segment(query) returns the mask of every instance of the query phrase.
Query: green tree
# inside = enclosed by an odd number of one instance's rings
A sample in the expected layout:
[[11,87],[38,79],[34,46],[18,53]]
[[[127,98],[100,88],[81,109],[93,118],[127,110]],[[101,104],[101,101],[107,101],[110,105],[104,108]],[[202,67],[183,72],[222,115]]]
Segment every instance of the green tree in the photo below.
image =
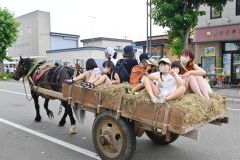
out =
[[18,33],[18,28],[19,24],[14,17],[14,14],[9,11],[8,9],[0,7],[0,65],[1,69],[0,72],[3,72],[3,59],[8,57],[6,56],[7,48],[11,47],[14,42],[16,41]]
[[188,47],[189,39],[190,36],[194,28],[197,24],[198,20],[198,16],[204,15],[205,13],[204,11],[200,11],[199,9],[200,5],[206,5],[211,6],[217,10],[218,11],[222,11],[227,2],[233,0],[151,0],[151,4],[153,5],[152,11],[152,15],[151,15],[154,20],[154,23],[163,27],[167,27],[170,29],[167,33],[170,41],[170,46],[172,49],[173,54],[178,55],[179,55],[181,50]]

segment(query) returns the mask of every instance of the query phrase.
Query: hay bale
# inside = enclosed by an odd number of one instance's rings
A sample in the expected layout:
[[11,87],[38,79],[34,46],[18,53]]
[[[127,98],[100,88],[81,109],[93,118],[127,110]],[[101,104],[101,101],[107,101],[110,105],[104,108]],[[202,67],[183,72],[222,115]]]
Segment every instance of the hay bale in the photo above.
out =
[[[194,94],[187,94],[182,97],[178,99],[174,100],[168,102],[170,106],[171,107],[175,107],[179,109],[184,112],[185,116],[184,117],[184,124],[187,125],[192,125],[207,121],[214,117],[223,113],[226,112],[225,98],[223,96],[216,94],[211,94],[210,97],[211,98],[210,102],[207,102],[201,99],[198,95]],[[93,90],[94,93],[98,93],[101,91],[103,96],[106,98],[113,97],[118,101],[122,96],[123,98],[123,105],[128,107],[127,109],[125,108],[128,112],[132,113],[137,110],[137,107],[142,103],[152,104],[154,108],[155,107],[163,106],[165,105],[159,104],[155,105],[151,103],[149,96],[145,90],[143,90],[137,94],[133,94],[131,91],[127,94],[126,95],[126,90],[130,91],[132,87],[127,83],[120,83],[122,84],[108,86],[110,85],[101,85],[97,87],[97,88]]]

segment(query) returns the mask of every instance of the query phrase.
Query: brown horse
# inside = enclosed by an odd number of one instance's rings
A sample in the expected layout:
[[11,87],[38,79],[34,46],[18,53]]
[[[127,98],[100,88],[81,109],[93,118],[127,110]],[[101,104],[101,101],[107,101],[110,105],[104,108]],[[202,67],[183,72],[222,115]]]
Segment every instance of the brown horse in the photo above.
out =
[[[27,58],[22,58],[20,55],[20,60],[17,68],[14,75],[14,79],[18,81],[22,78],[28,77],[29,83],[31,90],[31,95],[34,101],[36,113],[35,122],[40,122],[41,121],[41,117],[39,107],[39,103],[38,99],[40,95],[42,97],[45,99],[44,103],[44,107],[49,118],[50,120],[54,117],[52,111],[48,109],[48,104],[50,99],[55,99],[54,97],[50,97],[50,96],[38,93],[33,90],[33,85],[47,89],[59,92],[61,92],[62,88],[61,87],[65,79],[69,79],[73,76],[74,72],[74,69],[67,67],[62,66],[54,67],[51,68],[44,73],[43,74],[39,79],[31,81],[34,79],[34,75],[36,75],[36,71],[38,67],[42,65],[41,63],[37,63],[39,64],[34,66],[33,59]],[[77,127],[76,129],[75,121],[71,107],[68,103],[69,102],[61,100],[61,103],[65,110],[64,114],[59,123],[59,126],[64,126],[66,122],[65,118],[66,119],[67,115],[69,116],[71,124],[70,133],[72,134],[76,133]]]

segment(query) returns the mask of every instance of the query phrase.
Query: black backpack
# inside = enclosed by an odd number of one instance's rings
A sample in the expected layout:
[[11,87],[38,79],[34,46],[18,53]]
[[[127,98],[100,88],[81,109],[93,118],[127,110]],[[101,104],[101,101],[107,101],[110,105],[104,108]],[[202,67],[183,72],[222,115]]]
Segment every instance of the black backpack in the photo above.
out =
[[124,63],[126,60],[121,61],[123,62],[118,61],[116,65],[116,70],[119,75],[121,82],[129,82],[130,80],[130,75],[127,71],[124,65]]

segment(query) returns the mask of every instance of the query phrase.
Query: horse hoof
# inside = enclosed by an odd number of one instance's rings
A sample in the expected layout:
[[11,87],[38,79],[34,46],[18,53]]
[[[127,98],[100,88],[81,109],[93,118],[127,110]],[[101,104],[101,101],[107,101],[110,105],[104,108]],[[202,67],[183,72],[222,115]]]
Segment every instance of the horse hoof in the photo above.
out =
[[76,134],[77,132],[77,126],[76,125],[72,125],[70,128],[70,129],[69,133],[72,134]]
[[35,116],[35,122],[40,122],[41,120],[41,116],[37,116],[36,118]]
[[67,121],[60,121],[58,125],[60,126],[64,126],[66,122]]
[[48,115],[48,117],[51,121],[52,120],[54,119],[54,115],[51,111]]

